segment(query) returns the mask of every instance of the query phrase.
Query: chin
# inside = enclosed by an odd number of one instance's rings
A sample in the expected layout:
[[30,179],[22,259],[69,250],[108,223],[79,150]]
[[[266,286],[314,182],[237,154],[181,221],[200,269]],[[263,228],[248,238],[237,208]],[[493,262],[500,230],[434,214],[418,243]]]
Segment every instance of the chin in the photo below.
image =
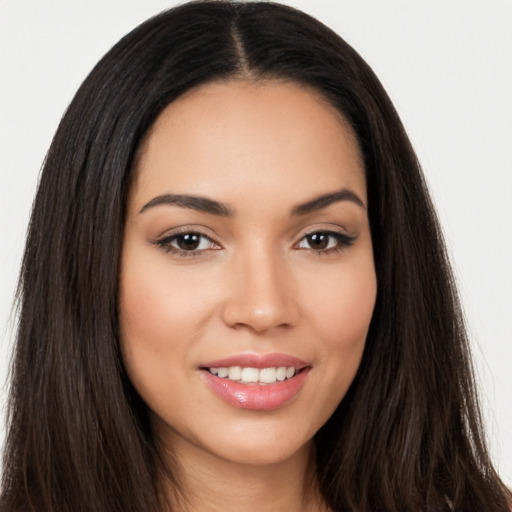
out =
[[268,466],[277,465],[289,461],[290,459],[308,457],[312,444],[312,440],[308,440],[307,442],[301,445],[288,444],[284,445],[280,443],[269,441],[263,441],[247,443],[231,443],[222,450],[216,450],[213,454],[216,458],[220,458],[228,462],[240,465],[253,466]]
[[[251,425],[239,425],[234,433],[233,430],[222,433],[216,437],[214,443],[210,444],[210,452],[217,457],[239,464],[257,466],[278,464],[295,457],[302,457],[309,454],[312,443],[312,437],[314,433],[307,432],[303,429],[295,429],[290,425],[284,429],[282,425],[276,425],[274,429],[272,424],[262,422]],[[211,443],[211,438],[207,441]]]

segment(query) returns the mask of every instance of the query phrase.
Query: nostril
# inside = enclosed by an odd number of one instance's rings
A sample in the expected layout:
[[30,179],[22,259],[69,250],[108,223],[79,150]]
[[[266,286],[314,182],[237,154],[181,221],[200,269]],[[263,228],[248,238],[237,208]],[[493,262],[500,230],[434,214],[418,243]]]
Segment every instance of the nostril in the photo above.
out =
[[290,328],[296,324],[298,317],[297,305],[291,291],[290,280],[293,276],[288,276],[286,269],[279,266],[277,261],[269,262],[269,253],[262,254],[261,250],[245,253],[243,258],[240,254],[230,273],[228,295],[224,304],[223,317],[225,324],[238,330],[248,329],[253,332],[260,333],[276,328]]

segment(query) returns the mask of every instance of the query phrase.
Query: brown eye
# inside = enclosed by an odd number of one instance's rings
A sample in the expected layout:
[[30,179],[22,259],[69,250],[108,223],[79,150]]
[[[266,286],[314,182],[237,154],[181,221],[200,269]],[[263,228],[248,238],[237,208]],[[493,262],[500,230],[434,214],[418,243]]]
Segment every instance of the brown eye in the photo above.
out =
[[181,250],[187,251],[191,251],[195,250],[200,246],[202,235],[195,233],[187,233],[180,235],[176,235],[174,241],[174,245]]
[[330,239],[330,235],[324,232],[318,232],[306,236],[307,243],[308,243],[310,248],[316,250],[326,250],[329,245]]
[[300,241],[298,245],[298,249],[305,249],[317,252],[318,253],[329,253],[332,251],[340,251],[353,243],[354,238],[337,232],[329,231],[315,231],[317,232],[312,232],[304,236]]
[[204,251],[211,250],[217,250],[221,248],[220,246],[207,236],[198,232],[194,232],[184,232],[170,235],[154,242],[158,246],[162,248],[167,252],[171,252],[182,255],[187,255],[191,256],[200,254]]

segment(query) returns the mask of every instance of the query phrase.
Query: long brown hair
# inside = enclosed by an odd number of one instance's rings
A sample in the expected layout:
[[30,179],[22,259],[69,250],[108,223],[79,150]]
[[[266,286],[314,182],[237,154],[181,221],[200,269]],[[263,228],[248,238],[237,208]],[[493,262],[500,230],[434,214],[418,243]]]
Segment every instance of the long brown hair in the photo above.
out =
[[19,286],[20,313],[10,395],[1,502],[1,511],[68,512],[137,512],[162,510],[158,484],[163,471],[178,484],[179,476],[160,461],[146,407],[129,382],[120,355],[117,315],[118,278],[126,199],[134,157],[145,133],[165,106],[190,88],[210,81],[235,78],[288,80],[317,90],[348,120],[357,136],[365,162],[371,229],[378,283],[378,296],[361,365],[349,392],[325,426],[315,436],[319,485],[326,502],[336,511],[439,511],[452,504],[454,510],[504,512],[510,495],[493,468],[485,446],[464,325],[438,222],[413,150],[389,98],[365,61],[335,33],[304,13],[275,3],[207,1],[188,3],[152,18],[127,35],[99,62],[79,90],[63,118],[47,156],[32,213]]

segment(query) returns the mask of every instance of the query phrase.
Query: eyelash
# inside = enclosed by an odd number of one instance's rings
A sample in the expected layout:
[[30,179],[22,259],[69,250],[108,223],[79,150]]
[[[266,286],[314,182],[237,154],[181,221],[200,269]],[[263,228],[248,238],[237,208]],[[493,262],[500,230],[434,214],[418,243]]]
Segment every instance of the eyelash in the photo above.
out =
[[355,240],[355,238],[338,232],[325,230],[317,230],[304,234],[298,243],[300,244],[308,238],[317,235],[327,236],[327,237],[335,240],[336,245],[333,247],[329,247],[322,249],[316,249],[311,247],[308,249],[317,255],[322,256],[334,253],[339,253],[352,245]]
[[[198,231],[188,230],[184,230],[166,236],[152,242],[167,253],[171,253],[176,256],[188,258],[202,256],[206,251],[213,250],[218,250],[222,248],[217,242],[210,237]],[[352,245],[356,238],[338,232],[326,230],[315,230],[303,235],[298,243],[294,247],[308,250],[316,255],[321,256],[341,252]],[[187,250],[172,246],[172,243],[177,241],[181,237],[186,237],[188,236],[196,236],[199,240],[199,247],[204,240],[209,240],[209,245],[217,246],[214,248],[207,248]],[[329,240],[327,248],[320,249],[301,247],[300,244],[304,243],[308,238],[316,235],[322,235],[335,240],[335,247],[329,247]]]
[[[197,257],[202,255],[206,250],[218,250],[222,247],[209,236],[206,235],[198,231],[190,230],[184,230],[173,233],[153,242],[156,245],[167,253],[171,253],[176,256],[181,257]],[[180,237],[195,236],[199,237],[199,246],[205,240],[209,240],[209,245],[213,245],[217,246],[215,249],[205,248],[197,250],[197,248],[193,250],[186,250],[170,245]]]

